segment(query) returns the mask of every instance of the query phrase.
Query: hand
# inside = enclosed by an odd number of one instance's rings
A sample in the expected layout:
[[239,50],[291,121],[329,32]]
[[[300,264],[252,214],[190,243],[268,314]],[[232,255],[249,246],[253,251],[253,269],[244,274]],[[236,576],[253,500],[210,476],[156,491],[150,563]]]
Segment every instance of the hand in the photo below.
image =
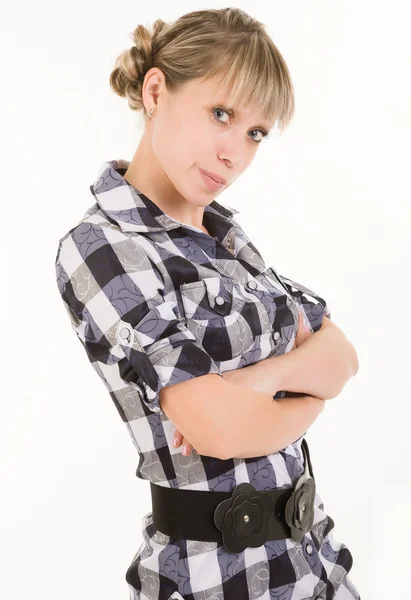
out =
[[299,318],[299,324],[294,346],[293,349],[301,345],[306,339],[312,335],[310,326],[304,310],[302,306],[298,304]]
[[192,445],[183,435],[183,434],[176,429],[175,431],[173,440],[177,440],[176,444],[173,443],[173,446],[177,448],[180,447],[181,444],[185,445],[187,449],[187,453],[186,454],[183,450],[182,452],[184,456],[186,456],[190,455],[191,451],[194,450],[198,455],[198,452],[194,449]]

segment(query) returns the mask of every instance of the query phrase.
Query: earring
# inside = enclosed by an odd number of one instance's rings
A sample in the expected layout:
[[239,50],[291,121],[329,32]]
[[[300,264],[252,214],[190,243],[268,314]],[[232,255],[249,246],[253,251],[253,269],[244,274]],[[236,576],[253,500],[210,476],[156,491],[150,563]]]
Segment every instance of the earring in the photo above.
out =
[[153,109],[152,107],[148,113],[148,118],[151,119],[153,110]]

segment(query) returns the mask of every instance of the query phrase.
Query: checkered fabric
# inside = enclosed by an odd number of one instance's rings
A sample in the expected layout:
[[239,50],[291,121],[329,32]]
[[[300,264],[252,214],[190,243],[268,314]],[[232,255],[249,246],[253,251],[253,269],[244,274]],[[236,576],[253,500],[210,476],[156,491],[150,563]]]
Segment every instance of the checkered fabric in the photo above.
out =
[[[293,349],[301,309],[314,333],[320,329],[324,315],[332,318],[325,300],[307,287],[281,275],[273,266],[267,265],[234,216],[238,211],[214,201],[204,208],[203,224],[209,234],[173,219],[123,177],[130,163],[122,159],[102,162],[95,182],[89,187],[95,201],[78,223],[59,240],[55,262],[57,285],[72,326],[90,361],[109,393],[140,457],[136,475],[159,485],[191,490],[230,491],[241,482],[249,482],[258,490],[293,487],[305,468],[301,443],[305,434],[279,452],[254,458],[224,460],[192,453],[187,458],[171,445],[176,425],[164,414],[158,401],[161,388],[207,374],[221,375],[225,371],[240,368]],[[334,521],[326,514],[322,500],[316,492],[314,526],[299,544],[291,539],[272,541],[233,555],[220,543],[171,538],[154,528],[151,511],[142,517],[143,542],[125,573],[131,600],[169,600],[181,597],[185,600],[297,600],[320,599],[357,600],[361,597],[347,576],[354,560],[346,545],[333,537]],[[277,393],[274,398],[287,396],[286,389]]]

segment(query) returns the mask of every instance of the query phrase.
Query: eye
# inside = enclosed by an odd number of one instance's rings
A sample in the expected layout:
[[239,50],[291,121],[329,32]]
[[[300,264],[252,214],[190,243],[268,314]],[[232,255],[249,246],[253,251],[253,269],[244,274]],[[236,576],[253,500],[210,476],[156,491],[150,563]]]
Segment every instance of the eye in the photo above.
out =
[[[223,107],[213,107],[212,112],[215,119],[215,115],[217,111],[225,113],[231,116],[233,116],[233,111],[227,107],[221,106]],[[252,138],[254,142],[258,144],[260,143],[265,139],[269,137],[269,135],[267,131],[262,129],[254,129],[256,130],[252,130],[252,132],[259,132],[262,134],[262,138],[259,140]],[[227,123],[222,121],[218,118],[216,118],[216,120],[224,124],[226,124]]]

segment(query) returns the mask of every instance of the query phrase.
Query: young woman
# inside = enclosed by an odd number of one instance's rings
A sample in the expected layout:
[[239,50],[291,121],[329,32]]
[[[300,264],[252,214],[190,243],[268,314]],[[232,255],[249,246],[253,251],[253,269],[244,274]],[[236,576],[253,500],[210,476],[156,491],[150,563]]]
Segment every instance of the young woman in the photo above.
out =
[[[143,542],[125,573],[131,600],[199,599],[238,600],[360,599],[359,594],[348,576],[354,560],[346,545],[333,538],[333,522],[315,488],[315,479],[304,434],[322,411],[325,400],[335,396],[359,368],[354,348],[333,322],[325,300],[306,287],[281,275],[267,264],[234,216],[238,211],[215,201],[247,168],[272,127],[285,128],[294,112],[293,86],[285,61],[261,24],[237,8],[191,11],[168,25],[159,18],[150,31],[140,24],[134,31],[134,46],[120,55],[109,80],[114,91],[127,99],[131,108],[146,115],[144,133],[131,162],[122,159],[103,162],[91,190],[95,202],[78,223],[60,239],[56,259],[57,284],[74,329],[95,371],[103,380],[140,456],[137,476],[150,482],[153,509],[142,518]],[[326,354],[333,367],[316,377]]]

